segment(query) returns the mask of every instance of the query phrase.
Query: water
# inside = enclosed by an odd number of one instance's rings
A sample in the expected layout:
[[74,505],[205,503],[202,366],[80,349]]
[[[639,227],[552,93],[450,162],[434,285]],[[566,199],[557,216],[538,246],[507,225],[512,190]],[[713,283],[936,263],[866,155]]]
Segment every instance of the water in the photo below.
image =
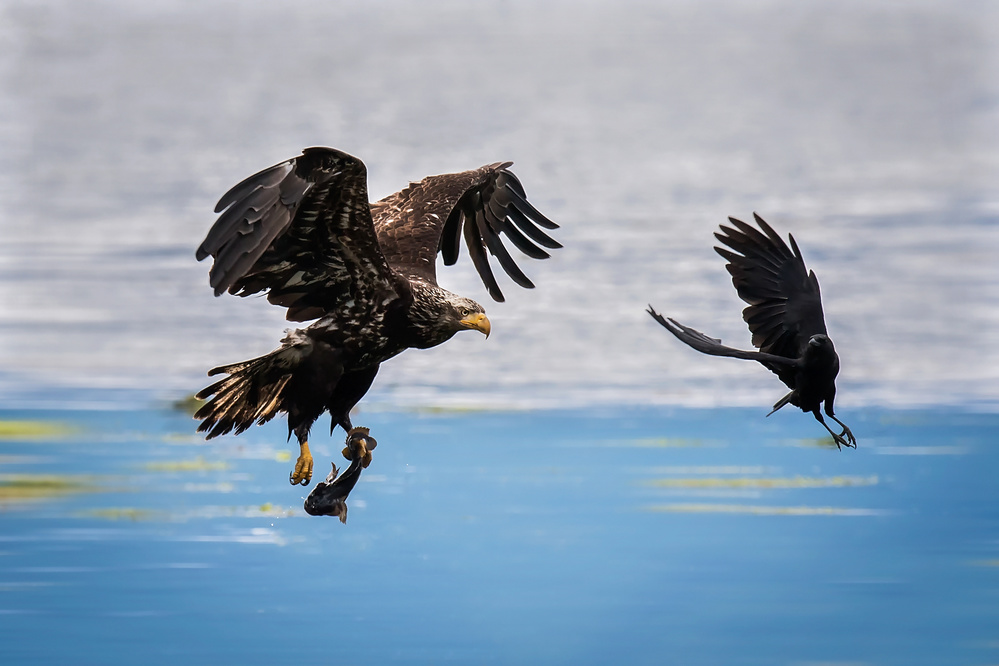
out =
[[[996,416],[939,412],[861,412],[852,421],[862,447],[841,452],[807,436],[820,430],[803,415],[763,418],[759,410],[633,410],[610,413],[361,413],[380,440],[374,461],[352,493],[348,523],[308,517],[300,507],[305,491],[287,486],[290,453],[277,423],[210,445],[191,435],[188,415],[164,410],[4,413],[6,418],[58,419],[64,430],[30,439],[7,436],[0,445],[5,475],[56,475],[87,487],[75,493],[0,503],[0,643],[5,663],[134,663],[237,663],[330,662],[365,664],[468,663],[900,664],[993,663],[999,656],[999,522],[994,485]],[[336,444],[322,438],[312,447],[321,463],[337,457]]]
[[[384,663],[983,664],[999,662],[995,473],[999,394],[999,9],[994,2],[525,2],[245,2],[12,0],[0,3],[0,539],[0,663]],[[510,159],[532,202],[557,222],[564,247],[549,261],[520,263],[539,288],[528,292],[503,281],[506,304],[487,303],[492,337],[462,335],[434,350],[407,352],[384,366],[358,417],[381,443],[352,497],[348,524],[304,516],[302,490],[286,482],[293,458],[280,423],[205,444],[187,415],[164,406],[205,386],[207,368],[265,353],[288,324],[263,299],[214,298],[193,252],[213,221],[212,207],[229,185],[310,145],[333,145],[365,160],[373,198],[425,176]],[[754,209],[782,232],[793,232],[822,285],[828,327],[843,359],[837,410],[861,441],[858,451],[831,450],[811,417],[789,412],[762,418],[784,388],[758,364],[703,357],[670,338],[643,312],[647,304],[738,347],[749,346],[741,308],[710,235],[729,214],[748,219]],[[439,273],[443,286],[485,303],[485,292],[466,258]],[[319,425],[312,442],[320,476],[341,447]]]

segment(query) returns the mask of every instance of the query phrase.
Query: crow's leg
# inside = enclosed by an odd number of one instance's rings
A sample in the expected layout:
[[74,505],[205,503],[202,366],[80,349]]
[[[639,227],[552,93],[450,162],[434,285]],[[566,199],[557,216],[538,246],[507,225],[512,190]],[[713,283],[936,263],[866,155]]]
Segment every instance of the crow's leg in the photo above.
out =
[[856,439],[849,428],[835,416],[833,402],[835,391],[825,400],[824,410],[827,415],[843,428],[843,430],[840,434],[840,438],[844,438],[844,444],[856,448]]
[[[812,412],[815,417],[826,429],[831,435],[839,449],[843,446],[856,448],[855,440],[853,441],[852,433],[849,433],[850,440],[844,438],[843,434],[837,434],[826,423],[818,409],[816,409]],[[838,418],[836,423],[839,423]]]

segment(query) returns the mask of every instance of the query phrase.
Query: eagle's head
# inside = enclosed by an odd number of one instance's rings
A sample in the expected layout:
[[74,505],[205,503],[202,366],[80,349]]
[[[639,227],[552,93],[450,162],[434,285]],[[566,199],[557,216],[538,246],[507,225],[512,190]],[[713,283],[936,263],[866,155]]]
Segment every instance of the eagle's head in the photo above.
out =
[[452,294],[448,301],[448,307],[445,311],[445,317],[451,325],[455,327],[455,331],[466,329],[471,329],[480,331],[488,338],[491,330],[491,326],[482,306],[473,300]]
[[446,341],[461,330],[477,330],[488,336],[491,328],[482,306],[473,300],[458,295],[434,285],[413,283],[414,301],[409,311],[409,319],[414,339],[410,342],[410,346],[421,348],[433,347]]

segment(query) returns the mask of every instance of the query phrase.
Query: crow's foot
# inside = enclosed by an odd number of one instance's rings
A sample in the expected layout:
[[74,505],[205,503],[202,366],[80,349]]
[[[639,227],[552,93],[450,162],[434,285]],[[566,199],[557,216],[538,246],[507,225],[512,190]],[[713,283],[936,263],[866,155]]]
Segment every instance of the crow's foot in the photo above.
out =
[[840,450],[844,446],[852,448],[856,448],[856,440],[848,428],[839,434],[831,433],[834,440]]

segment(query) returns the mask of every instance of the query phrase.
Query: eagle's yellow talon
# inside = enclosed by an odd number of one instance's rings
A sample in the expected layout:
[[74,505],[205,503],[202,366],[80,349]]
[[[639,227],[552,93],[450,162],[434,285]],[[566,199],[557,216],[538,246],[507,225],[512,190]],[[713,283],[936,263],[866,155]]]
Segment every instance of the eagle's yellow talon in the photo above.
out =
[[377,446],[377,442],[368,435],[368,428],[353,428],[349,431],[347,439],[347,444],[342,451],[343,456],[350,461],[358,461],[363,468],[367,468],[372,459],[372,455],[371,451]]
[[295,485],[300,484],[304,486],[308,485],[311,480],[313,472],[313,458],[307,442],[302,442],[300,445],[301,452],[296,462],[294,470],[290,475],[290,484]]

